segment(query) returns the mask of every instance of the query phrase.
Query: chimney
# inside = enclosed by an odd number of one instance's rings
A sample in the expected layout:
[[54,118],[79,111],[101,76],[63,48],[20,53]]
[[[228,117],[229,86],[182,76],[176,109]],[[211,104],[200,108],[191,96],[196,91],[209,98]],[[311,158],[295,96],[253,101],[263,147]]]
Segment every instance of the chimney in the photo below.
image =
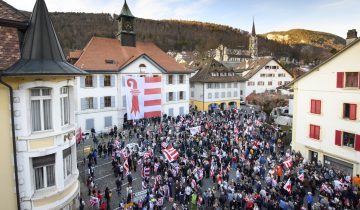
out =
[[357,32],[356,29],[351,29],[353,30],[348,30],[347,35],[346,42],[346,46],[350,44],[352,42],[358,38],[357,36]]

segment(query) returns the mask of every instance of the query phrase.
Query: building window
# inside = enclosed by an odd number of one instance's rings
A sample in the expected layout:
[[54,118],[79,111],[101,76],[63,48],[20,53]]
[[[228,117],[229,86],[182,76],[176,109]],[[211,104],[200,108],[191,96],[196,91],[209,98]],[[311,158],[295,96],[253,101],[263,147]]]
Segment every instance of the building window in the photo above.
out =
[[92,97],[87,97],[85,98],[86,102],[86,109],[94,109],[94,98]]
[[321,114],[321,100],[317,100],[311,99],[311,107],[310,112],[314,114]]
[[173,84],[173,75],[168,75],[168,84]]
[[290,81],[284,81],[284,85],[286,85],[290,83]]
[[282,81],[278,81],[278,86],[281,86],[282,85]]
[[89,75],[85,77],[85,87],[93,87],[93,76]]
[[112,123],[113,125],[112,120],[112,116],[107,116],[109,117],[104,117],[104,127],[107,128],[112,127]]
[[260,74],[260,77],[266,77],[266,74]]
[[104,87],[110,87],[111,85],[111,75],[105,75],[104,78]]
[[64,176],[65,180],[68,176],[70,176],[72,172],[72,168],[71,151],[71,147],[68,148],[63,151],[63,164],[64,172]]
[[145,73],[146,67],[146,65],[144,64],[140,64],[139,67],[140,73]]
[[314,125],[310,125],[310,129],[309,136],[310,138],[319,140],[320,138],[320,126]]
[[49,88],[35,88],[30,90],[31,92],[31,99],[30,97],[31,103],[31,113],[32,131],[34,132],[39,131],[48,130],[52,129],[52,112],[51,89]]
[[254,86],[255,84],[255,82],[248,82],[248,86]]
[[231,88],[231,83],[227,83],[227,88]]
[[85,130],[90,131],[93,127],[94,129],[94,119],[86,119]]
[[179,75],[179,84],[184,84],[184,75]]
[[217,91],[215,94],[215,99],[219,98],[219,93]]
[[285,73],[280,73],[279,72],[278,77],[285,77]]
[[105,108],[112,107],[112,103],[111,98],[113,97],[109,96],[105,96],[104,99],[104,106]]
[[221,83],[221,88],[225,88],[225,83]]
[[185,99],[184,95],[184,91],[180,91],[179,94],[179,100],[184,100]]
[[243,95],[243,90],[240,90],[240,95]]
[[236,91],[234,91],[234,96],[232,97],[238,97],[238,92]]
[[234,83],[234,88],[237,88],[238,87],[238,83]]
[[126,95],[123,95],[122,97],[123,107],[126,107],[127,102],[126,101]]
[[36,157],[32,159],[33,163],[34,173],[34,177],[35,189],[37,190],[53,186],[55,185],[55,155],[54,154],[50,155],[41,157]]
[[212,99],[212,93],[208,93],[208,99]]
[[215,88],[220,88],[220,83],[215,83]]
[[272,86],[272,81],[268,81],[268,86]]
[[257,85],[260,86],[264,86],[264,82],[262,81],[258,81]]
[[359,73],[357,72],[346,72],[345,75],[345,87],[359,87]]
[[174,114],[174,109],[173,108],[169,108],[168,110],[168,114],[169,116],[173,116]]
[[195,88],[195,84],[193,83],[191,83],[190,86],[191,88]]
[[355,104],[344,103],[343,106],[343,118],[352,120],[356,120],[357,116],[356,117],[357,113],[357,105]]
[[222,92],[221,94],[221,98],[225,98],[225,92]]
[[60,90],[60,97],[61,115],[61,124],[62,126],[70,124],[70,111],[69,94],[69,87],[62,87]]
[[173,92],[169,92],[168,95],[168,101],[174,101],[174,93]]
[[355,137],[356,135],[352,133],[344,132],[343,131],[343,135],[342,137],[343,141],[342,145],[353,148],[355,147],[354,141],[355,143]]
[[231,92],[229,90],[227,93],[227,97],[231,97]]
[[212,89],[212,83],[207,83],[207,89]]
[[191,97],[194,97],[194,91],[191,91]]

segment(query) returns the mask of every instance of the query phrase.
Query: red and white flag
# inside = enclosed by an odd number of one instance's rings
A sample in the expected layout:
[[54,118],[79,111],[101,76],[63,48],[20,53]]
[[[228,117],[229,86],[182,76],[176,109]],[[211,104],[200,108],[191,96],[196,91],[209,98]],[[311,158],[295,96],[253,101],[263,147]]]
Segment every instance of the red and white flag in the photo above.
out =
[[160,165],[160,164],[156,162],[155,164],[154,162],[154,172],[157,172]]
[[290,195],[292,192],[292,187],[290,179],[289,178],[284,186],[284,188]]
[[301,173],[298,177],[299,180],[303,182],[304,180],[304,173]]
[[146,159],[152,157],[152,153],[149,149],[149,151],[145,152],[143,156],[145,160]]
[[166,149],[162,150],[164,155],[169,162],[171,162],[175,160],[179,157],[179,154],[176,149],[175,149],[171,146],[170,146]]
[[293,164],[291,158],[289,158],[289,159],[283,162],[284,166],[288,168],[291,168]]
[[164,149],[167,148],[168,144],[166,142],[162,142],[161,145]]
[[162,86],[161,77],[137,77],[125,76],[125,86],[127,110],[127,115],[129,120],[145,118],[161,117],[161,88]]
[[142,173],[142,177],[145,178],[149,178],[150,176],[150,167],[143,167]]

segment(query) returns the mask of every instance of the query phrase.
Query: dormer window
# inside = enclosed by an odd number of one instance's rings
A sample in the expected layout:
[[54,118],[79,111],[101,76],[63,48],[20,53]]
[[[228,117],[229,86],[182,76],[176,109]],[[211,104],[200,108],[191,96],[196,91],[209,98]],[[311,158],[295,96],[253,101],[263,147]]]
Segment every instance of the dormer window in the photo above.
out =
[[146,65],[144,64],[140,64],[139,67],[140,73],[145,73],[146,67]]
[[110,59],[105,59],[105,63],[108,64],[114,64],[115,63],[114,60]]

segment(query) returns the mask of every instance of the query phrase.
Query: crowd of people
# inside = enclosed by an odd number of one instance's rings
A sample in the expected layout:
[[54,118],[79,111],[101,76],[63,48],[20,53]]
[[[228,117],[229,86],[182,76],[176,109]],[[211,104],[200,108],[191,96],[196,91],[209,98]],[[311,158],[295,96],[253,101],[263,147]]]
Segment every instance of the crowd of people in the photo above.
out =
[[[106,144],[100,144],[88,155],[88,174],[87,185],[89,189],[89,202],[80,201],[82,208],[86,205],[92,206],[96,209],[110,209],[110,201],[113,197],[111,192],[107,186],[98,186],[94,179],[94,166],[99,158],[111,158],[114,175],[119,206],[111,206],[120,209],[162,209],[166,205],[175,210],[182,209],[292,209],[359,209],[360,181],[359,175],[352,177],[344,172],[324,167],[320,161],[314,162],[307,161],[299,152],[293,151],[284,143],[285,132],[281,131],[278,126],[266,123],[263,113],[259,111],[240,111],[235,109],[230,111],[208,112],[200,112],[193,110],[188,115],[173,117],[164,115],[161,120],[140,120],[127,125],[125,129],[119,131],[115,127],[111,132],[111,140]],[[135,195],[132,189],[133,173],[141,173],[142,181],[142,190],[146,190],[146,195],[139,199]],[[177,154],[175,161],[169,159],[162,151],[170,146]],[[133,148],[125,147],[129,140],[129,136],[136,140],[138,147]],[[126,188],[122,189],[124,178],[127,182]],[[104,193],[99,190],[105,188]]]

